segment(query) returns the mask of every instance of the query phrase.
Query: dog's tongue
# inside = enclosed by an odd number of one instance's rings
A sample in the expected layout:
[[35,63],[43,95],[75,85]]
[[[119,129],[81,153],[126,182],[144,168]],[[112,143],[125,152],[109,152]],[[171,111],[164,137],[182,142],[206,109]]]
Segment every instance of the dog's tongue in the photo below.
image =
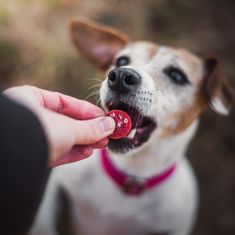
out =
[[121,110],[113,110],[109,112],[108,111],[107,115],[113,118],[116,124],[116,127],[114,131],[109,137],[111,139],[119,139],[123,138],[127,136],[131,130],[132,126],[132,122],[130,116],[125,112]]

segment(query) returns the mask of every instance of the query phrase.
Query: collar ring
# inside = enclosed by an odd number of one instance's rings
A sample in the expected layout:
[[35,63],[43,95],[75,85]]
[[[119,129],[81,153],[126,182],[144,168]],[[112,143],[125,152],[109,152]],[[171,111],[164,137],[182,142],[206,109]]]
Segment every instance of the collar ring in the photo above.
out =
[[145,178],[138,177],[128,175],[125,179],[122,188],[124,193],[132,195],[139,195],[143,193],[147,188],[147,182]]

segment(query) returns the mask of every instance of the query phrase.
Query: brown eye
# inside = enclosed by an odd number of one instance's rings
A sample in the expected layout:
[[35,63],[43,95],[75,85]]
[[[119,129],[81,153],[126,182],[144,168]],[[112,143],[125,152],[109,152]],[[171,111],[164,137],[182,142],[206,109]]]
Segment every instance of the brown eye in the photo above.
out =
[[119,57],[116,61],[116,67],[119,67],[124,66],[130,64],[130,58],[126,56],[123,56]]
[[187,77],[182,71],[177,68],[173,67],[169,67],[165,69],[164,72],[171,80],[173,82],[178,85],[185,85],[190,83]]

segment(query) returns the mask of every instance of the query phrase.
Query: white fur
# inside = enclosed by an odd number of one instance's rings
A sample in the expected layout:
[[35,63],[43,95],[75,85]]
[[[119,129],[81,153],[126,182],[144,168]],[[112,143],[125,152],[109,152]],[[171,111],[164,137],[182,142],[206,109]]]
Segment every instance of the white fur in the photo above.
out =
[[212,100],[211,106],[212,110],[213,110],[223,115],[226,115],[226,117],[229,113],[229,109],[223,104],[221,100],[215,97]]
[[[137,71],[143,79],[142,85],[133,102],[141,111],[145,115],[152,117],[157,123],[157,128],[152,134],[149,140],[140,147],[124,155],[114,154],[110,152],[111,158],[116,166],[128,173],[143,177],[149,177],[163,171],[173,163],[177,164],[176,172],[163,184],[148,191],[139,197],[127,196],[119,189],[105,173],[101,166],[100,161],[99,151],[95,152],[94,156],[81,162],[59,167],[52,172],[45,196],[31,232],[34,235],[55,235],[55,216],[57,208],[56,195],[59,187],[64,188],[70,197],[74,224],[77,234],[92,235],[143,235],[153,233],[166,233],[170,235],[185,235],[190,233],[196,214],[198,199],[197,187],[191,167],[185,157],[186,148],[197,127],[196,120],[186,129],[180,133],[163,138],[162,134],[167,126],[173,127],[177,125],[179,120],[170,116],[178,113],[182,113],[193,104],[198,86],[197,80],[201,75],[201,69],[194,65],[200,61],[193,57],[194,67],[186,62],[180,52],[162,46],[151,59],[146,52],[150,44],[146,43],[137,43],[129,45],[117,55],[129,55],[132,63],[127,66]],[[171,63],[176,63],[184,69],[189,74],[192,85],[187,87],[177,87],[167,78],[162,69]],[[109,93],[109,89],[105,79],[100,90],[102,103],[105,107],[105,102]],[[142,98],[151,99],[152,103],[144,103]],[[142,95],[141,91],[151,92]]]
[[100,157],[98,151],[90,158],[82,162],[59,167],[54,170],[49,183],[47,192],[38,215],[32,234],[43,235],[48,234],[52,235],[56,234],[54,216],[57,207],[55,199],[56,188],[63,187],[67,191],[71,198],[75,229],[83,234],[90,235],[106,235],[110,234],[115,235],[145,234],[153,232],[172,232],[169,234],[188,234],[194,221],[197,205],[197,193],[195,180],[190,167],[186,159],[181,154],[185,151],[185,146],[181,147],[178,143],[191,137],[195,129],[195,123],[193,126],[179,137],[173,138],[166,151],[164,151],[164,145],[168,145],[167,143],[157,146],[152,146],[149,156],[145,154],[142,168],[138,163],[132,165],[130,161],[136,161],[132,155],[132,160],[127,157],[114,156],[112,159],[116,162],[118,166],[134,174],[141,176],[148,176],[164,169],[175,161],[174,157],[177,156],[177,169],[173,176],[166,182],[159,187],[150,190],[140,197],[133,197],[127,196],[121,192],[104,172],[99,161]]

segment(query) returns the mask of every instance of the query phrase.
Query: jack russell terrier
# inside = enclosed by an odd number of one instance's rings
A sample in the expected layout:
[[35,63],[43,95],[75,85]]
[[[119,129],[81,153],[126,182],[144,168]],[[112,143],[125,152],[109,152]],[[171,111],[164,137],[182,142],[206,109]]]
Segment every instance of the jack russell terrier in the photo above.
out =
[[128,113],[133,123],[132,130],[127,137],[117,140],[109,140],[108,150],[96,151],[93,156],[81,162],[58,167],[52,171],[45,195],[32,229],[31,234],[36,235],[57,235],[57,214],[59,206],[58,195],[61,189],[65,190],[70,200],[72,220],[74,234],[89,235],[183,235],[190,234],[196,217],[198,204],[198,195],[197,184],[191,167],[185,156],[186,149],[197,128],[199,115],[208,107],[221,114],[228,115],[232,104],[232,94],[226,81],[220,72],[218,62],[215,58],[202,59],[184,49],[164,46],[145,41],[133,42],[123,33],[111,28],[101,26],[91,21],[82,19],[71,21],[70,30],[72,41],[84,57],[99,69],[106,72],[106,79],[101,83],[100,96],[102,106],[107,112],[114,109],[122,110]]

